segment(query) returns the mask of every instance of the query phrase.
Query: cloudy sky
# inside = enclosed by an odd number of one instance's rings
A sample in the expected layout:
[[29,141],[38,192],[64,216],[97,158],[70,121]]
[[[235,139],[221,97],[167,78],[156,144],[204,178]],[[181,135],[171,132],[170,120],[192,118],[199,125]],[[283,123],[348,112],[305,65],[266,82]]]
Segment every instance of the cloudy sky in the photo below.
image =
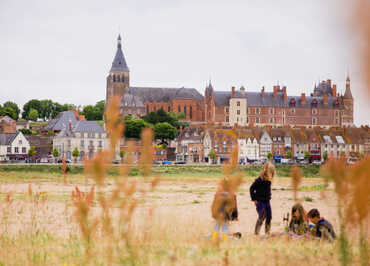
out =
[[345,0],[309,0],[305,1],[277,0],[231,0],[227,1],[187,0],[145,0],[87,1],[65,0],[61,1],[41,0],[0,0],[0,103],[10,100],[22,105],[31,98],[50,99],[63,103],[82,105],[92,104],[105,98],[106,77],[111,65],[116,49],[116,39],[119,32],[123,34],[123,49],[130,69],[131,85],[139,86],[194,87],[203,93],[207,81],[211,78],[215,90],[228,90],[233,86],[244,86],[251,91],[260,90],[263,85],[270,90],[277,82],[287,86],[289,95],[298,95],[302,92],[310,93],[318,80],[330,78],[337,84],[339,92],[344,92],[345,72],[350,72],[352,83],[352,93],[355,98],[355,124],[370,124],[368,99],[362,93],[363,84],[355,56],[356,39],[348,25],[349,6],[345,6]]

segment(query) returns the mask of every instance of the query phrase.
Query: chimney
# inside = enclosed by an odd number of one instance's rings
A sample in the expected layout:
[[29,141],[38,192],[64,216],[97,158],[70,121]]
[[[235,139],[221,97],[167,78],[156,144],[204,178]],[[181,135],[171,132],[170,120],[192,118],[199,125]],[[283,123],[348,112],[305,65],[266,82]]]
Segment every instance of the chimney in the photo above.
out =
[[328,104],[328,94],[324,94],[324,99],[323,97],[324,105],[327,106]]
[[273,86],[273,96],[276,100],[277,98],[277,96],[278,86]]
[[245,90],[244,86],[241,86],[240,89],[241,94],[244,95],[245,95]]
[[287,101],[287,95],[286,86],[284,86],[283,89],[283,98],[285,104]]
[[261,92],[262,98],[263,101],[265,93],[265,89],[263,85]]
[[306,100],[305,93],[302,93],[301,96],[301,105],[306,105]]
[[72,125],[71,120],[69,120],[68,125],[68,130],[71,131],[72,131]]
[[335,97],[337,96],[337,88],[336,84],[333,84],[332,92],[332,96]]
[[235,93],[235,87],[233,85],[232,90],[231,97],[234,97]]

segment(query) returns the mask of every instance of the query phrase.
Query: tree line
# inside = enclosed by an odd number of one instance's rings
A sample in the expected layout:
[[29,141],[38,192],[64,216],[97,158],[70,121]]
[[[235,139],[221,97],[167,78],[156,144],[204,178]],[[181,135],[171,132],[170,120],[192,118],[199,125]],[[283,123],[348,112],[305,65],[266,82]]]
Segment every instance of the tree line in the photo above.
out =
[[61,104],[53,101],[49,99],[40,100],[36,99],[32,99],[27,102],[23,105],[22,112],[18,105],[14,102],[8,101],[1,105],[0,103],[0,116],[8,116],[15,120],[22,118],[27,120],[36,121],[40,119],[44,121],[47,121],[54,118],[61,112],[71,110],[76,110],[80,111],[85,116],[87,120],[103,120],[103,117],[105,105],[105,101],[100,101],[93,105],[87,105],[82,108],[73,104],[67,104],[69,103]]

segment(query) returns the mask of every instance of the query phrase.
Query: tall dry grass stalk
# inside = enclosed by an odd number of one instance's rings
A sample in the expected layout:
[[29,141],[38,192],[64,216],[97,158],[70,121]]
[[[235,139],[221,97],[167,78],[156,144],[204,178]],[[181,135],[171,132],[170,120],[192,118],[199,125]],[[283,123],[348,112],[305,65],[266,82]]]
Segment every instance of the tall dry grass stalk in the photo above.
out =
[[291,177],[291,182],[293,190],[293,196],[295,201],[297,201],[297,197],[299,185],[301,184],[302,180],[302,173],[300,169],[297,165],[294,165],[291,169],[290,175]]
[[[139,165],[134,166],[140,168],[145,179],[139,180],[128,178],[129,173],[134,163],[133,159],[134,143],[130,142],[128,148],[125,152],[125,164],[121,166],[120,176],[115,178],[113,187],[107,192],[106,175],[107,171],[111,166],[111,162],[116,156],[120,140],[123,135],[124,126],[122,120],[119,115],[119,97],[114,97],[109,100],[105,115],[106,129],[109,135],[110,144],[109,149],[96,153],[94,157],[90,160],[85,160],[85,173],[93,179],[97,186],[97,196],[96,198],[94,185],[89,192],[81,192],[77,186],[72,194],[72,198],[75,209],[74,215],[86,244],[86,262],[87,264],[95,246],[103,247],[105,251],[106,260],[109,265],[116,264],[118,258],[123,259],[133,266],[137,258],[137,251],[131,226],[133,215],[138,205],[138,197],[144,198],[147,193],[155,188],[159,182],[159,177],[149,178],[151,170],[153,152],[152,148],[153,136],[151,129],[147,129],[143,130],[141,137],[142,144]],[[98,212],[94,215],[93,205],[95,201],[98,205]]]

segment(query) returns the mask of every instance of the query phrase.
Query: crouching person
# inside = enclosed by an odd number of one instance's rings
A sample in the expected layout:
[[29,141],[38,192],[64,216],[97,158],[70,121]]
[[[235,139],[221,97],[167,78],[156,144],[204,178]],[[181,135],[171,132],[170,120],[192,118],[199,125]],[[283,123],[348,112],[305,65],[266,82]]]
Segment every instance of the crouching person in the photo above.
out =
[[315,229],[313,233],[316,237],[330,241],[330,242],[334,240],[336,237],[333,227],[328,221],[321,217],[319,211],[316,209],[311,209],[307,214],[310,221],[314,224],[315,224]]
[[231,187],[227,180],[223,180],[220,184],[219,188],[215,194],[211,209],[212,216],[215,220],[215,226],[214,230],[212,234],[212,240],[216,242],[219,238],[219,232],[222,231],[222,239],[226,241],[229,231],[229,225],[230,221],[238,221],[238,214],[236,194]]
[[306,215],[303,207],[300,203],[296,203],[292,208],[291,213],[291,219],[290,221],[288,231],[296,235],[303,235],[307,233],[308,231],[308,223]]

